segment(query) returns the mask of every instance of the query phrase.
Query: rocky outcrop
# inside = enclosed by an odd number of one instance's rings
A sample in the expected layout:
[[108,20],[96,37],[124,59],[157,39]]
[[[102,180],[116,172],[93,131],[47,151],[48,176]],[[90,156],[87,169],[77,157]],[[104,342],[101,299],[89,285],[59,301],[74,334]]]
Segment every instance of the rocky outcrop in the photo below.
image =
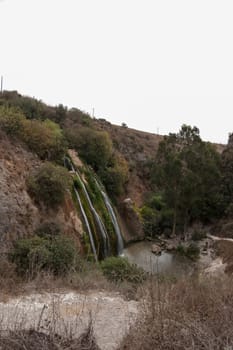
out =
[[119,208],[119,212],[121,217],[121,220],[122,232],[124,236],[124,241],[127,243],[144,239],[144,234],[141,220],[139,215],[133,202],[130,198],[126,198],[121,204]]
[[67,194],[64,204],[55,211],[46,209],[42,207],[38,208],[28,194],[26,182],[31,171],[35,168],[41,165],[41,161],[16,140],[10,139],[0,131],[0,219],[0,235],[1,249],[7,249],[13,240],[32,235],[35,229],[41,224],[47,221],[55,221],[60,225],[63,232],[75,238],[77,245],[80,246],[80,237],[83,231],[81,222],[77,215],[70,193]]
[[151,252],[156,255],[160,255],[162,253],[162,249],[159,245],[155,244],[152,244],[151,248]]

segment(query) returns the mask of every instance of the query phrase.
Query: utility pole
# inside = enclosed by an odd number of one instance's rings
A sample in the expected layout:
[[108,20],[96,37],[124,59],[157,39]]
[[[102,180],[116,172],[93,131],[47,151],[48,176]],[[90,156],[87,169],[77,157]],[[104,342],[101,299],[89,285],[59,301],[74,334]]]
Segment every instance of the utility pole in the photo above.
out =
[[94,120],[95,109],[93,107],[92,112],[92,117]]
[[3,92],[3,76],[1,76],[1,95]]

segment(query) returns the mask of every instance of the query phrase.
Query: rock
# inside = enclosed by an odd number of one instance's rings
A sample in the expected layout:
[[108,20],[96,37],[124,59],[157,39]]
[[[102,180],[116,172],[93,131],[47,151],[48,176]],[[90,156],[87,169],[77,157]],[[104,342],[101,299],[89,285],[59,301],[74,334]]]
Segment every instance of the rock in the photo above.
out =
[[126,243],[135,241],[142,240],[145,238],[143,227],[138,211],[134,203],[131,198],[127,198],[120,204],[119,208],[120,220],[124,240]]
[[151,251],[153,254],[160,255],[162,251],[161,247],[156,244],[152,244],[151,249]]
[[176,246],[174,244],[170,243],[171,244],[167,244],[166,249],[167,251],[171,251],[176,249]]

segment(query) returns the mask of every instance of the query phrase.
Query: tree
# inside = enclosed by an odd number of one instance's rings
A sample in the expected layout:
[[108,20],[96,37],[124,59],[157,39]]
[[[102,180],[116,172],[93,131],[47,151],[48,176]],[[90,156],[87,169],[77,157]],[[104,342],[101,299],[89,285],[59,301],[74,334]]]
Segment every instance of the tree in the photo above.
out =
[[48,119],[44,121],[35,120],[31,120],[25,119],[23,123],[23,128],[21,133],[21,137],[31,150],[37,153],[40,158],[44,160],[54,160],[58,161],[61,160],[66,150],[66,143],[59,125]]
[[71,186],[71,180],[68,172],[65,168],[58,166],[54,165],[51,163],[47,162],[34,172],[34,174],[29,177],[28,182],[28,188],[29,192],[34,198],[37,203],[42,203],[48,207],[56,208],[63,203],[67,189]]
[[107,132],[99,131],[94,130],[89,128],[84,127],[76,131],[76,135],[73,139],[73,142],[80,156],[97,172],[107,167],[111,159],[113,153],[113,149],[112,142]]
[[157,187],[162,190],[167,207],[172,209],[173,213],[173,220],[172,231],[175,235],[178,218],[180,224],[182,224],[185,232],[188,224],[194,220],[199,220],[206,221],[220,214],[222,206],[221,194],[219,190],[220,186],[220,159],[214,147],[208,143],[203,142],[200,137],[198,128],[183,125],[178,134],[170,134],[160,143],[153,169],[153,180]]
[[233,134],[230,134],[227,146],[223,152],[222,155],[221,159],[222,173],[222,188],[225,202],[226,206],[229,206],[232,202],[233,204]]

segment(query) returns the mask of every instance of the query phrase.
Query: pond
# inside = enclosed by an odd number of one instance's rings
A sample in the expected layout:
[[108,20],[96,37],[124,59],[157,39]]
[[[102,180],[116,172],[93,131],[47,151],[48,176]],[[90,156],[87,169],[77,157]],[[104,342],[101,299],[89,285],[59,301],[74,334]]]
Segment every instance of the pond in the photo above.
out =
[[162,252],[162,254],[158,256],[152,253],[151,250],[152,242],[142,241],[130,245],[123,250],[123,255],[128,258],[129,261],[136,264],[144,269],[144,270],[153,274],[159,273],[177,277],[191,274],[194,270],[195,264],[191,260],[177,255],[169,252]]

